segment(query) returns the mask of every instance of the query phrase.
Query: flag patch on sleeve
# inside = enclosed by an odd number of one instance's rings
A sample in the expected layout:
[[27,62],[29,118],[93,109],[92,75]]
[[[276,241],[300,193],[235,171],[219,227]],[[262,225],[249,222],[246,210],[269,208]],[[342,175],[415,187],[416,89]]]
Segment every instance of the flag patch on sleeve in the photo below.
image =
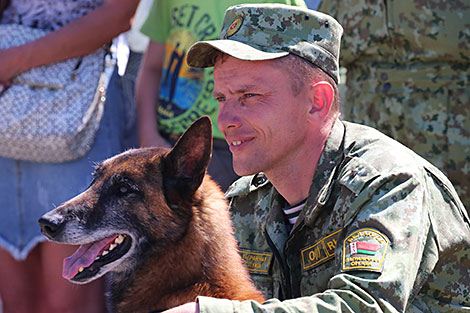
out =
[[343,255],[342,270],[345,271],[360,270],[382,272],[385,255],[389,244],[388,238],[377,230],[369,228],[363,228],[353,232],[347,236],[343,243]]

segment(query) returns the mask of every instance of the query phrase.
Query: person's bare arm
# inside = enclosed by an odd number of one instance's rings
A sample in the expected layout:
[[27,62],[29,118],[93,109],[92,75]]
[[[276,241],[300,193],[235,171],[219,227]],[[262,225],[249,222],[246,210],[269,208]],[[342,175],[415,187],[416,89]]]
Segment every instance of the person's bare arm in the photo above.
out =
[[0,50],[0,83],[6,84],[15,76],[22,72],[34,67],[49,64],[90,53],[109,42],[119,34],[130,29],[132,18],[140,0],[104,0],[103,4],[89,13],[69,23],[60,29],[49,34],[39,39],[23,45],[8,49]]
[[170,147],[164,138],[159,135],[156,118],[156,106],[158,102],[158,98],[163,65],[165,54],[165,44],[157,42],[151,40],[144,55],[137,79],[136,84],[136,102],[137,110],[138,132],[139,142],[141,147],[152,146],[161,146]]

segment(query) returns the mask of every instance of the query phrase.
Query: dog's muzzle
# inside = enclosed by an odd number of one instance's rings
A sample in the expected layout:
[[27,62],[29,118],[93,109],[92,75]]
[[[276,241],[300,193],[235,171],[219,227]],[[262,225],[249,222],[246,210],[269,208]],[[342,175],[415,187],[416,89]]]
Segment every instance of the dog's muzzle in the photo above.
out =
[[65,224],[62,220],[55,218],[51,218],[47,217],[47,213],[37,221],[39,222],[41,228],[41,232],[48,238],[52,240],[54,240],[54,238],[60,234],[63,229]]

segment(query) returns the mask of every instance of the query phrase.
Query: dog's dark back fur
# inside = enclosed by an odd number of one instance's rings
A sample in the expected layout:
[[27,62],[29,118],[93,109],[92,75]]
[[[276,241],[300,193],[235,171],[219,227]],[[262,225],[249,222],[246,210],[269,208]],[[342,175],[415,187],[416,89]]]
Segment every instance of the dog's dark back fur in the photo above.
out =
[[263,303],[264,297],[253,285],[238,253],[227,204],[219,187],[205,174],[211,153],[211,126],[209,118],[202,118],[194,123],[171,150],[160,148],[148,148],[129,151],[105,161],[97,168],[94,182],[86,191],[45,215],[40,221],[44,232],[51,240],[71,244],[84,243],[81,238],[105,231],[128,234],[132,239],[132,246],[128,253],[122,257],[123,261],[108,271],[109,295],[112,306],[119,312],[144,312],[167,309],[194,300],[199,295],[240,300],[253,299]]

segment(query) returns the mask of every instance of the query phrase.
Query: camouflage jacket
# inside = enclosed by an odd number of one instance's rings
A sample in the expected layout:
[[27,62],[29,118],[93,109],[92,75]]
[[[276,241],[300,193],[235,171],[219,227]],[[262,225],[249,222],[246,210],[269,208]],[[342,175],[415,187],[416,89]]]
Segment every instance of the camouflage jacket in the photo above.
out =
[[470,205],[470,104],[470,0],[321,0],[319,10],[335,17],[345,30],[341,42],[340,65],[347,68],[344,101],[342,108],[343,117],[347,120],[371,126],[400,141],[441,169],[453,183],[467,209]]
[[242,256],[256,284],[269,299],[264,305],[251,301],[240,302],[202,297],[198,297],[201,313],[219,312],[468,312],[470,305],[470,220],[453,187],[440,171],[399,143],[368,127],[337,120],[332,130],[316,169],[306,204],[291,232],[287,232],[282,211],[282,198],[262,173],[237,180],[228,192],[237,236]]
[[469,46],[470,42],[470,2],[463,0],[455,0],[451,1],[439,0],[424,1],[420,0],[322,0],[318,9],[336,18],[343,27],[344,31],[341,46],[341,55],[340,64],[347,65],[358,59],[400,63],[415,62],[460,63],[470,64]]

